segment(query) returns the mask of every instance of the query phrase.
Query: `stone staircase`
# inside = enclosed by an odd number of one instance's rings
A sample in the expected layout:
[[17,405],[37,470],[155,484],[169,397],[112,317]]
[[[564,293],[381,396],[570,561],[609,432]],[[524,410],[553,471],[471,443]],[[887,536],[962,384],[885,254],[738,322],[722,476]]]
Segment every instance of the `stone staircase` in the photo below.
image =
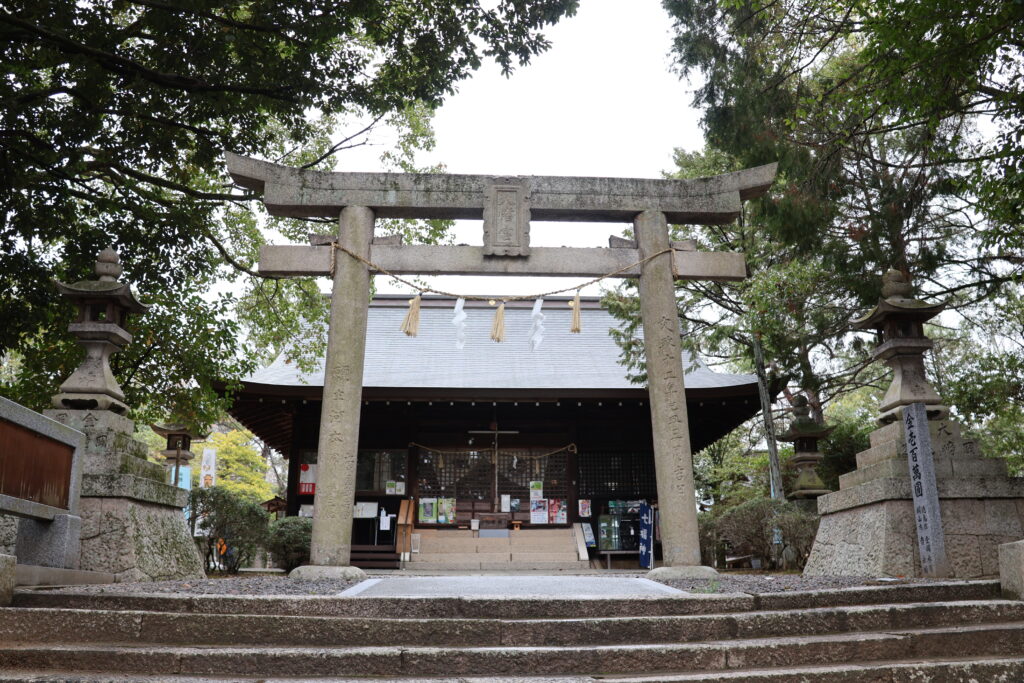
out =
[[507,537],[475,537],[470,530],[442,530],[424,529],[416,531],[420,536],[420,552],[411,554],[404,568],[411,570],[452,570],[467,571],[480,570],[514,572],[525,570],[538,570],[549,571],[589,569],[589,560],[580,560],[574,530],[569,528],[510,530]]
[[1000,600],[996,582],[903,585],[813,592],[762,594],[687,594],[625,598],[291,597],[65,594],[36,591],[17,593],[14,607],[0,610],[0,681],[46,681],[349,680],[396,679],[592,681],[794,681],[885,682],[1024,681],[1024,602]]

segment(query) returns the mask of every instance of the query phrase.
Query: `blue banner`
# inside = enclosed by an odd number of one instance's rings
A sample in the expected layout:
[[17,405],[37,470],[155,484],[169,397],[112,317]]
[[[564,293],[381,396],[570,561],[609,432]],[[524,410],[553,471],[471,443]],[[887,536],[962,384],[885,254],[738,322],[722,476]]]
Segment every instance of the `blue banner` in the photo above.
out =
[[654,511],[652,507],[646,503],[640,505],[639,554],[639,563],[642,568],[653,569],[654,565]]

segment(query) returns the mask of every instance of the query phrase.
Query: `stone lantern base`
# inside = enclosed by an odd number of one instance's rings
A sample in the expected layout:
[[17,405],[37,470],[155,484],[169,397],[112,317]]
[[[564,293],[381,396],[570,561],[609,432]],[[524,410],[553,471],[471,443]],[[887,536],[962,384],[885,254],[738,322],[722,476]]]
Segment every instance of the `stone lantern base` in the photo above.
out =
[[185,522],[183,511],[188,499],[187,491],[165,484],[166,475],[163,466],[146,460],[146,446],[133,438],[134,422],[120,415],[104,410],[50,409],[44,414],[86,434],[80,504],[81,526],[81,569],[113,573],[119,582],[204,578],[202,562]]
[[[921,576],[914,508],[912,499],[902,419],[879,428],[870,435],[870,448],[856,455],[858,469],[840,477],[840,490],[817,499],[821,522],[805,571],[807,575]],[[998,545],[1024,539],[1024,479],[1008,477],[1003,460],[982,457],[974,442],[962,440],[958,423],[949,419],[930,420],[929,424],[946,550],[953,577],[966,579],[998,575]]]

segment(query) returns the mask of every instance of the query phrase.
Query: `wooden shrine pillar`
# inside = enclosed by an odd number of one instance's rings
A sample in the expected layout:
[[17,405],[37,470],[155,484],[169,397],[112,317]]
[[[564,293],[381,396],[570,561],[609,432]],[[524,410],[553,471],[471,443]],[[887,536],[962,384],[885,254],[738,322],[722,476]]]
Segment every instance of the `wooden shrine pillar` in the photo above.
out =
[[[318,449],[317,486],[315,491],[311,554],[311,565],[349,568],[361,574],[360,570],[350,567],[352,526],[362,393],[363,368],[371,275],[366,265],[340,250],[334,250],[334,269],[327,352],[324,373],[324,387]],[[338,241],[341,246],[368,260],[374,225],[374,211],[363,206],[346,206],[340,213]]]
[[[667,251],[642,263],[639,281],[640,302],[649,393],[663,558],[665,567],[699,566],[701,562],[698,534],[695,495],[681,354],[680,331],[675,296],[672,253]],[[634,231],[641,256],[646,258],[669,249],[670,244],[666,216],[660,211],[649,210],[638,214],[634,220]]]

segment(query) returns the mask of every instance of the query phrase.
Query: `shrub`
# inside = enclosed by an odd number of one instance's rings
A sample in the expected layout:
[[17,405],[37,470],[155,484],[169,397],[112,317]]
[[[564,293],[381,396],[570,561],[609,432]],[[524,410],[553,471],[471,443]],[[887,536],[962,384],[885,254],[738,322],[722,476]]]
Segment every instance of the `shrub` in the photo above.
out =
[[802,568],[810,551],[818,525],[818,517],[801,509],[792,503],[761,496],[730,508],[714,518],[713,529],[718,538],[727,542],[736,553],[753,555],[761,558],[769,565],[774,565],[777,559],[774,544],[777,529],[781,537],[781,544],[791,547],[797,556],[798,567]]
[[309,562],[310,554],[312,523],[312,519],[307,517],[297,517],[293,516],[280,519],[271,524],[267,548],[273,555],[278,566],[288,571]]
[[268,513],[258,504],[250,501],[224,488],[216,486],[208,489],[193,489],[190,493],[191,524],[193,536],[205,536],[205,556],[207,568],[220,566],[229,573],[237,573],[242,566],[250,563],[258,548],[265,543],[267,536]]

